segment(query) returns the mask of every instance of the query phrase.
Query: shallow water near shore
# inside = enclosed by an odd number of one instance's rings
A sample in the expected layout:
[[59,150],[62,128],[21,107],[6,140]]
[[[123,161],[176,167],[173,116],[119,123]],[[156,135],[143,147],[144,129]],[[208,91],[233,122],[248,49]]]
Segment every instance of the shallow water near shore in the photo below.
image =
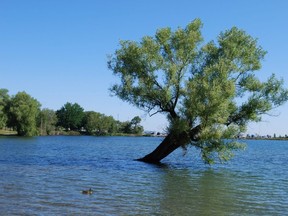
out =
[[[175,152],[164,160],[161,166],[148,164],[132,160],[147,154],[159,144],[162,138],[156,137],[137,137],[49,136],[47,137],[21,138],[17,137],[0,137],[0,215],[287,215],[288,197],[288,168],[287,164],[288,141],[247,140],[247,149],[237,153],[234,159],[228,163],[210,166],[203,164],[197,150],[190,148],[185,157],[180,149]],[[93,195],[82,194],[81,190],[93,189]]]

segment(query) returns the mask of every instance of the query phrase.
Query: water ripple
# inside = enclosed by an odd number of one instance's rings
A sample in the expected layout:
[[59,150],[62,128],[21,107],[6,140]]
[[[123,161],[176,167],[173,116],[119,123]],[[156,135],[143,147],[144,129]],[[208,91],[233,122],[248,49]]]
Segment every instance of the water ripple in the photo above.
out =
[[[199,152],[194,150],[183,159],[181,150],[177,151],[163,161],[163,165],[159,166],[142,163],[133,160],[152,150],[160,142],[162,138],[106,137],[40,137],[32,139],[0,138],[0,207],[2,215],[285,215],[287,211],[288,195],[288,169],[285,165],[288,148],[288,142],[279,142],[271,143],[250,141],[247,151],[240,154],[228,164],[211,167],[205,165],[200,161]],[[80,191],[91,188],[95,192],[91,195],[83,195]]]

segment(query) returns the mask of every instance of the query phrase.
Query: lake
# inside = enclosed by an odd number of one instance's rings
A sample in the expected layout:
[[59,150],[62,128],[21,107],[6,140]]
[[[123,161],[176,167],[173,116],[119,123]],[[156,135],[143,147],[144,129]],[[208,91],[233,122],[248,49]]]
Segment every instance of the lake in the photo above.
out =
[[[48,136],[46,137],[23,138],[15,137],[0,137],[0,215],[174,215],[288,215],[288,168],[287,164],[288,146],[288,141],[247,140],[247,149],[237,153],[234,159],[227,163],[210,166],[203,163],[196,149],[190,148],[184,157],[181,148],[163,160],[163,165],[153,165],[132,160],[145,155],[155,148],[162,138],[156,137],[104,137],[82,136]],[[80,192],[91,188],[95,191],[92,195],[85,195]]]

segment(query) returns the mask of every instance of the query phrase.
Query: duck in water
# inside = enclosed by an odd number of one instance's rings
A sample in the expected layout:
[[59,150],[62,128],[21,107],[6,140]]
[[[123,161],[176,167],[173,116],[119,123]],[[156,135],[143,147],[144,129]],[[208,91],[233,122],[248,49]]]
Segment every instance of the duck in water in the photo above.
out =
[[93,192],[94,191],[90,188],[89,190],[83,190],[82,193],[83,194],[91,195]]

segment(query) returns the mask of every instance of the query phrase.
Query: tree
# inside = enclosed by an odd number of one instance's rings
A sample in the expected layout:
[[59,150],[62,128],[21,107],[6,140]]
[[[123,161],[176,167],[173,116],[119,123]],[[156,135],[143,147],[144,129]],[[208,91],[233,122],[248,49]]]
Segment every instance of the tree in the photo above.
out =
[[40,134],[43,135],[50,135],[55,131],[55,127],[57,123],[57,116],[54,110],[49,109],[45,108],[46,109],[42,109],[38,117],[38,126],[40,129]]
[[107,124],[107,130],[108,134],[113,134],[117,132],[117,128],[118,122],[111,116],[104,116],[104,119],[103,119]]
[[222,161],[230,159],[234,150],[244,148],[241,144],[233,140],[227,141],[228,138],[232,138],[244,131],[246,126],[249,122],[261,120],[261,115],[266,114],[272,109],[281,105],[288,100],[288,90],[283,88],[283,80],[277,80],[274,74],[264,82],[260,81],[255,74],[261,67],[261,61],[267,53],[257,44],[257,39],[253,38],[244,31],[235,27],[220,33],[216,41],[210,41],[204,45],[201,33],[202,22],[196,19],[184,28],[179,28],[173,32],[170,28],[163,28],[158,30],[154,37],[148,36],[143,37],[140,42],[128,41],[121,41],[120,46],[111,57],[108,62],[108,66],[114,74],[120,77],[121,82],[117,83],[109,90],[121,99],[147,112],[152,116],[157,113],[166,114],[169,121],[168,134],[156,149],[149,154],[139,160],[153,163],[157,163],[179,147],[187,148],[189,144],[201,150],[202,159],[208,163],[213,163],[217,157]]
[[143,132],[143,128],[140,124],[141,120],[141,118],[137,116],[132,119],[131,121],[121,122],[117,121],[111,116],[107,116],[103,114],[97,112],[91,111],[87,111],[89,112],[85,112],[85,115],[83,121],[83,126],[88,134],[91,135],[102,135],[113,134],[117,132],[128,134],[139,134]]
[[111,116],[107,116],[103,114],[97,112],[91,111],[87,112],[85,112],[85,116],[83,122],[84,122],[83,125],[86,130],[87,133],[91,135],[93,134],[100,135],[112,134],[116,132],[116,123],[115,119]]
[[120,132],[126,134],[132,134],[131,123],[130,121],[124,121],[126,122],[121,122],[120,127]]
[[139,116],[135,116],[131,121],[132,133],[135,134],[139,134],[143,133],[143,128],[140,124],[141,122],[141,118]]
[[7,105],[8,119],[8,126],[15,128],[20,136],[32,136],[37,135],[37,127],[36,122],[40,109],[41,104],[35,99],[25,92],[20,92],[13,96]]
[[100,113],[99,113],[92,111],[87,111],[89,112],[85,112],[83,120],[83,126],[86,131],[89,135],[91,135],[97,130],[98,126],[99,119],[100,117]]
[[122,123],[122,125],[121,129],[123,133],[130,134],[139,134],[143,133],[143,127],[140,125],[141,119],[139,116],[135,116],[131,121],[127,121]]
[[58,120],[58,126],[64,127],[66,129],[76,130],[80,129],[84,115],[84,110],[79,104],[75,103],[74,104],[67,102],[61,109],[56,111],[56,113]]
[[8,119],[7,114],[5,110],[5,108],[7,105],[10,98],[8,94],[8,90],[6,89],[0,89],[0,129],[4,128],[6,126],[7,122]]

